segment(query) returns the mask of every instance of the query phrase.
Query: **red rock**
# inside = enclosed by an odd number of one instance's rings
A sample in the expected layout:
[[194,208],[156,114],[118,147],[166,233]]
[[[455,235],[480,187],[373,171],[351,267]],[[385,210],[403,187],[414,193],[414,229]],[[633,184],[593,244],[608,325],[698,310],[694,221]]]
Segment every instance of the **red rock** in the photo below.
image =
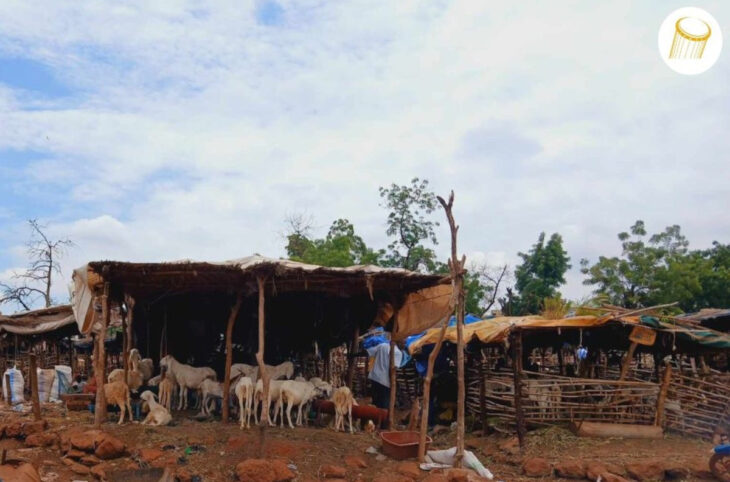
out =
[[30,435],[26,437],[25,442],[26,447],[44,447],[58,444],[59,438],[56,433],[48,432],[41,433],[35,433]]
[[248,459],[238,464],[235,471],[239,481],[244,482],[285,482],[295,479],[295,474],[291,472],[285,463],[279,460],[259,459]]
[[584,479],[586,475],[586,469],[582,461],[578,460],[563,460],[556,463],[554,467],[557,476],[570,479]]
[[596,461],[590,461],[585,464],[586,474],[586,478],[592,481],[596,481],[602,474],[608,472],[608,468],[602,462]]
[[175,472],[175,479],[180,482],[191,482],[194,475],[187,468],[181,467],[183,468],[178,468]]
[[9,464],[1,465],[0,468],[0,480],[18,482],[41,482],[40,476],[34,466],[29,463],[24,463],[15,467]]
[[82,464],[74,462],[72,462],[69,466],[69,467],[73,472],[81,475],[85,475],[90,473],[90,468]]
[[23,422],[15,422],[6,426],[4,433],[7,438],[16,438],[20,436],[23,432]]
[[100,459],[93,455],[86,455],[80,459],[80,463],[89,467],[94,466],[100,463],[101,461]]
[[552,468],[550,464],[547,460],[543,458],[536,457],[534,458],[529,458],[524,461],[522,468],[525,475],[529,477],[548,477],[552,475]]
[[664,476],[664,465],[658,461],[643,461],[628,464],[626,466],[627,473],[634,479],[639,481],[658,480],[663,480]]
[[446,471],[446,475],[448,482],[480,482],[486,480],[480,476],[475,472],[469,469],[458,469],[454,468]]
[[94,454],[102,460],[106,460],[116,458],[121,456],[125,453],[126,445],[119,439],[106,433],[102,433],[97,440],[97,442]]
[[677,479],[684,480],[688,478],[691,474],[690,468],[679,464],[668,466],[665,471],[665,476],[670,479]]
[[628,480],[621,476],[609,472],[605,472],[600,474],[599,474],[602,482],[629,482]]
[[420,478],[423,474],[419,467],[419,464],[415,462],[400,462],[396,468],[396,471],[400,474],[416,479]]
[[66,457],[74,459],[79,459],[84,456],[87,455],[86,452],[81,451],[76,449],[71,449],[66,453]]
[[70,436],[69,440],[71,447],[86,452],[92,452],[95,450],[96,440],[101,432],[99,431],[93,430],[79,433],[75,433]]
[[24,423],[22,427],[22,435],[25,436],[42,432],[47,429],[48,425],[47,421],[43,420],[37,421],[32,421]]
[[520,453],[519,441],[517,437],[512,437],[498,444],[499,449],[510,454],[515,455]]
[[694,477],[699,479],[714,480],[714,476],[709,468],[709,457],[706,459],[695,459],[686,464],[689,469],[691,473]]
[[345,468],[329,464],[320,466],[318,473],[321,478],[344,478],[347,472]]
[[353,468],[366,468],[368,465],[366,461],[362,457],[356,456],[346,456],[344,460],[346,466]]
[[381,475],[376,477],[372,479],[372,482],[413,482],[414,480],[413,478],[399,474],[388,474],[386,475]]
[[103,463],[91,467],[93,468],[90,469],[90,473],[96,477],[101,480],[106,480],[107,478],[107,464]]
[[62,457],[64,458],[61,458],[62,463],[68,466],[72,465],[74,462],[75,464],[74,460],[71,459],[66,457]]
[[163,456],[157,458],[150,463],[151,467],[158,468],[171,468],[177,466],[177,457],[172,453],[168,453]]
[[138,455],[140,459],[144,462],[148,464],[164,455],[166,453],[161,450],[154,448],[143,448],[138,451]]
[[444,474],[430,474],[425,477],[425,478],[420,481],[423,482],[449,482],[449,481],[448,477]]

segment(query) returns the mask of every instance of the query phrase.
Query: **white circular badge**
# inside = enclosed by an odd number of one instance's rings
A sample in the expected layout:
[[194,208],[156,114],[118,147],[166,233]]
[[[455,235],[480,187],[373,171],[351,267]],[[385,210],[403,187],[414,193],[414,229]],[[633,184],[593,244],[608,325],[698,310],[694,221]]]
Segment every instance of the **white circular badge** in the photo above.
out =
[[722,34],[718,22],[707,12],[697,7],[684,7],[674,11],[666,17],[659,30],[658,39],[658,46],[661,57],[672,70],[685,75],[693,75],[701,73],[713,66],[719,57],[723,42]]

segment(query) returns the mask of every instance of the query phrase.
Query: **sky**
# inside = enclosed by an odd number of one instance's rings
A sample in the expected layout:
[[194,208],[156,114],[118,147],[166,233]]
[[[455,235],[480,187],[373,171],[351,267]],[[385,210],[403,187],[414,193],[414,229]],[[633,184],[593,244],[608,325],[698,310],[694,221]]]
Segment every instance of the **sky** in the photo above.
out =
[[[679,223],[694,249],[729,240],[728,127],[730,123],[730,62],[727,44],[714,68],[694,77],[670,71],[659,56],[656,33],[665,17],[685,1],[378,1],[281,1],[128,0],[124,2],[3,0],[0,5],[0,280],[24,266],[29,217],[47,223],[50,236],[70,237],[77,244],[63,260],[64,282],[54,285],[55,298],[64,302],[71,269],[93,259],[152,261],[180,259],[223,260],[254,254],[284,256],[285,217],[303,212],[313,216],[318,236],[337,218],[348,218],[371,247],[388,245],[378,187],[422,177],[441,195],[455,190],[455,215],[459,226],[459,248],[471,261],[514,265],[542,231],[561,234],[573,264],[562,292],[571,299],[587,295],[578,260],[621,253],[616,234],[642,218],[651,233]],[[714,15],[730,43],[730,2],[708,1],[695,4]],[[436,249],[443,260],[448,256],[448,231],[443,213],[437,212],[439,244]]]

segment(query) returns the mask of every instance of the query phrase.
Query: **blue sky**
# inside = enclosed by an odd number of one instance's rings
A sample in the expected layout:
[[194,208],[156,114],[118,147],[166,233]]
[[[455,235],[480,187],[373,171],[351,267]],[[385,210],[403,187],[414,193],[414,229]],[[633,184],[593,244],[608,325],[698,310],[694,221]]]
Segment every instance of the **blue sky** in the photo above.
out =
[[[455,188],[461,247],[474,262],[515,264],[517,251],[528,249],[541,231],[562,233],[573,264],[564,293],[573,298],[587,293],[577,268],[580,258],[619,253],[616,234],[642,218],[651,232],[679,223],[695,248],[730,238],[726,210],[730,197],[727,181],[730,114],[730,68],[727,45],[714,68],[696,77],[681,76],[666,68],[657,51],[657,31],[666,15],[685,4],[678,1],[544,2],[352,1],[342,2],[254,0],[246,2],[203,1],[35,2],[7,0],[0,7],[0,280],[24,265],[25,219],[40,218],[54,235],[72,237],[78,245],[64,260],[64,273],[90,259],[155,260],[187,258],[224,259],[252,254],[283,255],[284,218],[290,213],[309,212],[322,234],[333,219],[348,217],[371,246],[386,246],[385,213],[379,206],[378,186],[422,176],[441,194]],[[730,32],[730,3],[717,1],[697,4],[716,17],[724,33]],[[449,247],[442,243],[436,250],[445,258]],[[54,288],[58,298],[66,296],[61,283]],[[443,222],[439,238],[448,239]]]

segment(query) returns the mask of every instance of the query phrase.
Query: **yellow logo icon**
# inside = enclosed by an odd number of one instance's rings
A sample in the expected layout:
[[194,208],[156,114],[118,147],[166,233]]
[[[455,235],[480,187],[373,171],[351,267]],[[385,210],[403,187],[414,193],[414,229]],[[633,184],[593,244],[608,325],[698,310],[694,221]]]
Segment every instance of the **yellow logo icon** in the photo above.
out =
[[701,73],[712,67],[719,57],[722,48],[723,38],[718,22],[707,11],[694,7],[685,7],[676,10],[669,14],[661,25],[658,37],[658,45],[661,57],[668,66],[676,72],[687,75],[693,75]]
[[691,17],[682,17],[675,23],[675,32],[669,56],[670,59],[680,58],[683,59],[701,59],[705,49],[708,40],[712,33],[712,29],[706,22],[699,18]]

